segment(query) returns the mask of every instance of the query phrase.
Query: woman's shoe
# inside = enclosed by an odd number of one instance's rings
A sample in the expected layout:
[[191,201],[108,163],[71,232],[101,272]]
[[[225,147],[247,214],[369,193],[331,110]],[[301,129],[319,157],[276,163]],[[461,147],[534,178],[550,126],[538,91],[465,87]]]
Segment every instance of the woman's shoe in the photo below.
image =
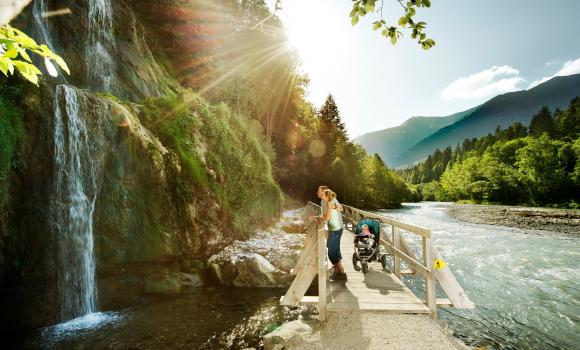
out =
[[336,281],[347,281],[347,274],[345,273],[339,273],[337,272],[334,276],[333,280]]

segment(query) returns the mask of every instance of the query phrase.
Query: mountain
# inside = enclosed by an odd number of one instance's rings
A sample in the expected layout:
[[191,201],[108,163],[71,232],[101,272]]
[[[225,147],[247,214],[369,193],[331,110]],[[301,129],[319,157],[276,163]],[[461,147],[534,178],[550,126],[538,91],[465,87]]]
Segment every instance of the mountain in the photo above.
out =
[[442,117],[414,116],[409,119],[399,126],[385,129],[361,135],[352,141],[364,147],[366,151],[370,154],[378,153],[388,166],[395,167],[405,164],[398,162],[398,158],[411,147],[424,138],[434,133],[444,127],[452,124],[460,120],[475,110],[477,107],[465,111]]
[[554,78],[529,90],[508,93],[497,96],[472,110],[468,115],[452,124],[446,126],[421,140],[399,156],[395,164],[410,164],[424,158],[437,148],[442,149],[448,146],[453,146],[467,138],[479,137],[494,131],[497,126],[504,128],[515,122],[520,122],[524,125],[528,125],[533,115],[537,113],[541,107],[547,106],[553,111],[556,107],[565,108],[573,98],[580,95],[580,74]]

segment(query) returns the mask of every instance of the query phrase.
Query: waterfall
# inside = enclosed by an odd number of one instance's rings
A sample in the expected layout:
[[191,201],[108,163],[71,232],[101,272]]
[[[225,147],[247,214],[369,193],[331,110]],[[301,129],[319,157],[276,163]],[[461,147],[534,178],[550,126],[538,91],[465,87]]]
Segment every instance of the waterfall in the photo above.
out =
[[115,78],[115,72],[116,68],[114,59],[110,55],[116,51],[115,40],[113,30],[113,20],[111,0],[89,0],[88,39],[86,45],[87,71],[87,86],[93,90],[100,91],[111,92]]
[[103,113],[88,113],[83,109],[85,96],[68,85],[57,85],[56,90],[54,122],[55,164],[55,186],[52,204],[54,230],[57,249],[57,285],[60,303],[60,319],[65,320],[95,312],[96,308],[97,291],[95,285],[95,265],[93,253],[93,213],[98,192],[101,165],[100,160],[103,144],[103,132],[101,122]]
[[53,52],[54,49],[46,20],[43,15],[47,10],[47,0],[35,0],[33,6],[32,12],[35,26],[38,33],[39,39],[41,44],[46,44]]

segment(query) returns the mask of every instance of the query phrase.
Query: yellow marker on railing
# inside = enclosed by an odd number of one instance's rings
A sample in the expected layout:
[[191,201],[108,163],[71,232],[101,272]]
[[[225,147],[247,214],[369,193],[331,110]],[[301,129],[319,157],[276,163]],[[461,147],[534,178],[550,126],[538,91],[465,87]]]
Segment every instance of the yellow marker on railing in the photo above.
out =
[[445,267],[446,263],[442,260],[441,259],[437,259],[434,261],[434,265],[435,269],[440,270],[444,267]]

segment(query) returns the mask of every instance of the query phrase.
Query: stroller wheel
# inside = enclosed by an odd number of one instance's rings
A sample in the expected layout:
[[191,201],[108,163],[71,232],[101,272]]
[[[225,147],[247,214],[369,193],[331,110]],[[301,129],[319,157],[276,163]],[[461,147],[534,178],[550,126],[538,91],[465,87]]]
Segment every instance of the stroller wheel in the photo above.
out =
[[362,271],[363,273],[367,273],[368,271],[368,263],[366,262],[362,262]]
[[388,269],[387,268],[387,255],[385,254],[380,257],[380,261],[384,270]]
[[353,253],[352,260],[355,271],[360,271],[360,266],[358,266],[358,261],[360,261],[360,260],[356,253]]

